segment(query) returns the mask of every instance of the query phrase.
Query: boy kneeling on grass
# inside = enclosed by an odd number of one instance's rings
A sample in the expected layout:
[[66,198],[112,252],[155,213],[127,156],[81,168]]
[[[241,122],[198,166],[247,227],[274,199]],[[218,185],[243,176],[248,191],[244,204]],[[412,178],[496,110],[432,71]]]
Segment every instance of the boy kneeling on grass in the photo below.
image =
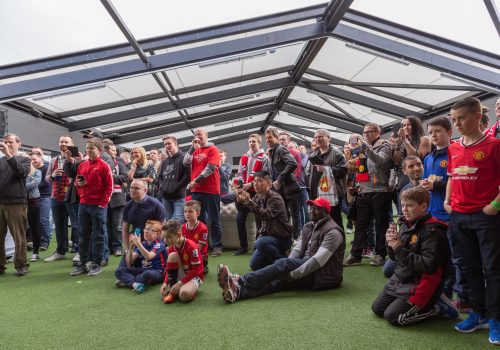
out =
[[182,227],[181,223],[175,220],[169,220],[164,225],[162,229],[163,237],[168,246],[168,257],[164,281],[159,292],[164,295],[163,302],[167,304],[173,302],[177,295],[181,301],[188,302],[194,300],[197,291],[203,282],[204,278],[202,257],[198,245],[182,235]]
[[150,285],[158,284],[163,280],[163,276],[167,259],[165,245],[163,241],[158,238],[161,233],[162,224],[158,221],[148,220],[145,225],[144,234],[145,241],[140,242],[140,235],[130,234],[129,239],[130,247],[125,258],[127,267],[120,267],[114,272],[117,279],[115,283],[116,287],[130,287],[135,291],[141,293]]
[[395,226],[391,225],[386,234],[387,251],[391,259],[397,263],[394,273],[372,305],[373,312],[378,316],[383,317],[392,325],[401,326],[420,321],[429,317],[437,315],[453,318],[459,317],[458,311],[448,299],[442,293],[444,278],[450,253],[446,235],[447,225],[433,217],[427,211],[430,200],[429,192],[421,187],[415,186],[402,192],[401,197],[403,215],[400,220],[400,232],[398,233]]

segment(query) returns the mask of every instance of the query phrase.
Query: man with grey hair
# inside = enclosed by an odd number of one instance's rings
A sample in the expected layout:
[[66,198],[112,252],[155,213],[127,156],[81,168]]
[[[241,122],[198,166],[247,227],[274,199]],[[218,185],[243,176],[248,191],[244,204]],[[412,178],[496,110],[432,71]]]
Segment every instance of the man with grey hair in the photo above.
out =
[[6,268],[5,241],[8,227],[15,243],[15,248],[14,265],[16,269],[16,275],[23,276],[28,273],[26,262],[27,246],[26,240],[27,218],[27,204],[28,194],[25,185],[25,179],[31,169],[31,159],[19,153],[21,142],[19,137],[13,134],[6,134],[0,144],[0,151],[4,156],[0,158],[0,263],[0,274],[4,273]]
[[311,154],[308,169],[308,176],[311,193],[311,198],[315,198],[319,197],[318,189],[321,178],[328,168],[333,178],[335,184],[338,197],[337,202],[332,204],[331,210],[329,212],[333,220],[344,230],[341,212],[341,201],[346,192],[345,178],[347,173],[346,160],[343,153],[337,148],[332,146],[330,142],[331,138],[329,130],[324,129],[317,129],[314,138],[318,147]]
[[199,201],[202,205],[200,216],[201,221],[207,224],[210,220],[211,231],[210,244],[213,248],[212,252],[212,256],[216,257],[222,255],[222,233],[220,215],[220,177],[219,173],[220,159],[220,155],[216,146],[212,143],[208,143],[208,133],[202,128],[198,128],[194,130],[194,138],[192,142],[192,146],[185,156],[183,162],[185,166],[191,166],[191,181],[186,188],[192,192],[192,199]]

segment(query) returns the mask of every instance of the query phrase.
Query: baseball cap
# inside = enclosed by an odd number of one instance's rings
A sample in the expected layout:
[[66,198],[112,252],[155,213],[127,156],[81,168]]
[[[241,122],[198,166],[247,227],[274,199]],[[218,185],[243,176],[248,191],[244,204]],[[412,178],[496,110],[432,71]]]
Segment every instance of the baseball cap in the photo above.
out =
[[306,202],[308,206],[309,205],[313,205],[319,207],[323,207],[329,214],[331,209],[331,205],[330,201],[324,198],[319,197],[314,200],[309,200]]

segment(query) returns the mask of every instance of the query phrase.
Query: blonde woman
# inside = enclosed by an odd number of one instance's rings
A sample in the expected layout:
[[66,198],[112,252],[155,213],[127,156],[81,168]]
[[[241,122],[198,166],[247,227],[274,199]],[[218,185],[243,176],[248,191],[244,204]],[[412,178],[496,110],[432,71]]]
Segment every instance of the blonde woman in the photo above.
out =
[[134,147],[131,152],[131,157],[132,161],[130,170],[128,176],[131,181],[134,179],[141,179],[147,182],[148,186],[148,195],[153,196],[154,194],[154,183],[157,177],[157,174],[154,165],[148,163],[148,162],[145,150],[143,147]]
[[[42,178],[42,173],[31,164],[31,170],[26,179],[26,187],[28,194],[28,200],[27,217],[33,245],[33,253],[30,261],[33,262],[39,260],[40,236],[40,228],[39,224],[40,220],[40,193],[38,187]],[[38,157],[35,155],[31,157]]]

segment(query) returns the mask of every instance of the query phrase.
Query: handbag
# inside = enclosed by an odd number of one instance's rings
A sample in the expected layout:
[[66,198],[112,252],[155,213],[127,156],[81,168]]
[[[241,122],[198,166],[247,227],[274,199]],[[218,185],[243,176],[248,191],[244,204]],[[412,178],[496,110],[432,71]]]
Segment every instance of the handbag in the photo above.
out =
[[293,179],[293,180],[282,186],[282,191],[284,195],[288,198],[293,196],[299,193],[300,192],[300,188],[299,185],[295,179]]
[[324,172],[323,172],[318,185],[318,197],[326,199],[330,201],[331,206],[335,206],[339,203],[339,199],[336,186],[334,177],[330,167],[326,166]]

